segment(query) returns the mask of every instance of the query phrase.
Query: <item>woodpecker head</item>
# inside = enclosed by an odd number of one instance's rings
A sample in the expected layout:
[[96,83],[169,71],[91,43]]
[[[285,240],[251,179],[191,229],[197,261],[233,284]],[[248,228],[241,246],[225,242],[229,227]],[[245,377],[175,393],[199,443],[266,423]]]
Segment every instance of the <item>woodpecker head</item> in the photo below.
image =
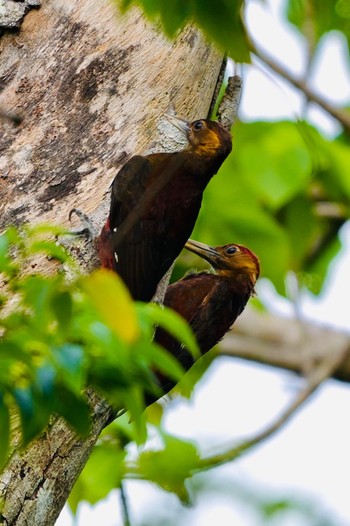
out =
[[222,246],[213,247],[193,240],[188,240],[184,247],[200,256],[209,262],[218,274],[228,278],[244,280],[253,287],[258,279],[260,272],[260,266],[259,261],[255,254],[247,248],[238,244],[229,244]]
[[230,132],[223,127],[220,123],[206,119],[202,119],[191,122],[189,122],[171,115],[166,115],[166,118],[186,136],[189,144],[187,150],[204,156],[213,156],[220,154],[227,156],[230,152],[232,148],[232,138]]

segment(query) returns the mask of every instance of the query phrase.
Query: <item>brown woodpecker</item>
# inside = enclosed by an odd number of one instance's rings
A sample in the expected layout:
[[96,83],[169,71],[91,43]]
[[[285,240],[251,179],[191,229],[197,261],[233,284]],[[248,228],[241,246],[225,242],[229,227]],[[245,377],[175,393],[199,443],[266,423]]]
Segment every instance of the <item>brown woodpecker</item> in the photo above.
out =
[[[247,302],[254,291],[254,287],[260,272],[259,262],[254,253],[244,246],[235,244],[213,247],[189,239],[184,247],[209,261],[216,273],[203,272],[190,274],[169,286],[165,296],[164,305],[173,309],[183,317],[189,324],[196,338],[202,356],[219,342],[245,308]],[[195,363],[192,355],[186,348],[163,329],[158,328],[155,334],[155,341],[163,347],[180,362],[184,369],[187,370]],[[159,385],[165,395],[175,384],[174,381],[156,372]],[[151,396],[146,399],[148,405],[156,398]]]
[[211,178],[215,175],[232,148],[231,133],[217,122],[204,119],[189,122],[170,116],[166,117],[186,135],[189,145],[182,151],[171,153],[157,153],[144,156],[133,156],[120,170],[112,183],[110,213],[97,241],[99,255],[102,266],[112,269],[121,276],[135,300],[150,301],[154,295],[158,284],[182,249],[191,233],[200,210],[203,192]]

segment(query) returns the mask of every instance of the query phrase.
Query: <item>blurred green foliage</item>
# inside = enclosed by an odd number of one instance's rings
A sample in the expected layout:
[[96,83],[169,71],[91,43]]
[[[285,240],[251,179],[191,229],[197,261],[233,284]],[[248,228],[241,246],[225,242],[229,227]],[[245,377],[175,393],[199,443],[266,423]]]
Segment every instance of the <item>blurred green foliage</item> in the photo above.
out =
[[322,36],[326,33],[333,30],[338,30],[342,32],[347,40],[348,46],[350,49],[350,5],[348,0],[288,0],[287,7],[288,19],[298,28],[302,35],[313,39],[315,46]]
[[190,21],[198,25],[211,40],[214,40],[220,48],[224,50],[237,61],[242,62],[250,62],[246,33],[242,19],[244,0],[217,0],[213,2],[209,0],[123,0],[117,3],[124,11],[134,4],[138,4],[150,19],[160,23],[163,30],[168,37],[173,37]]
[[[210,183],[204,195],[202,209],[193,234],[194,238],[213,245],[236,242],[249,246],[261,259],[262,275],[270,279],[280,294],[285,294],[285,278],[289,271],[296,272],[300,283],[317,295],[323,286],[329,264],[341,247],[337,236],[340,227],[348,219],[350,212],[350,198],[348,168],[350,161],[350,148],[342,142],[326,140],[315,128],[304,122],[296,123],[281,121],[271,122],[237,123],[233,129],[233,150],[219,172]],[[202,265],[198,259],[185,255],[187,265],[192,262]]]
[[[133,5],[139,5],[147,16],[152,20],[159,23],[167,36],[173,38],[188,22],[192,22],[202,29],[208,38],[215,43],[237,62],[250,62],[249,44],[244,21],[246,8],[250,2],[242,0],[218,0],[214,1],[206,0],[113,0],[125,11]],[[302,35],[311,41],[314,48],[325,33],[335,30],[343,32],[350,47],[350,10],[348,0],[288,0],[286,4],[288,19],[298,28]]]

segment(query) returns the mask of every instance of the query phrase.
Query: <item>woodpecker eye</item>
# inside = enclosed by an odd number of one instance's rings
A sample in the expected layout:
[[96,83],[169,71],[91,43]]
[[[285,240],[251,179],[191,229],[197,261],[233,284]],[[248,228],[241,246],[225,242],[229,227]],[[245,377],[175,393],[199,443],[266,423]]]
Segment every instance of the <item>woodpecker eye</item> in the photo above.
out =
[[202,121],[198,120],[193,123],[193,128],[195,131],[199,131],[203,129],[204,127],[204,125]]
[[235,253],[236,251],[237,253],[237,248],[233,246],[230,246],[226,248],[225,252],[230,255]]

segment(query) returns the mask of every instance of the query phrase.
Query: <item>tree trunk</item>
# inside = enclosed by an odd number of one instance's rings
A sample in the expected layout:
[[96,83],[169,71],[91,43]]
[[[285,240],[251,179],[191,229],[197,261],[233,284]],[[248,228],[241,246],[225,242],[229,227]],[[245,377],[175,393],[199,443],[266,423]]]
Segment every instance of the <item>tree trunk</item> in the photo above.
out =
[[[0,139],[0,225],[44,222],[66,224],[70,209],[77,207],[92,215],[99,228],[104,218],[109,199],[109,186],[118,169],[131,154],[155,150],[171,150],[175,144],[165,133],[161,115],[174,106],[177,114],[192,119],[207,116],[223,60],[222,55],[204,40],[198,31],[190,26],[183,30],[175,42],[168,41],[146,21],[137,9],[122,17],[111,1],[79,0],[47,0],[39,10],[32,10],[25,17],[19,33],[6,33],[1,38],[0,105],[1,111],[19,115],[24,119],[17,128],[10,122],[0,121],[2,132]],[[90,394],[94,415],[92,433],[86,441],[79,440],[62,420],[55,420],[43,435],[34,441],[24,453],[15,453],[0,480],[0,497],[3,501],[1,522],[8,526],[30,524],[45,526],[53,525],[110,414],[110,408],[97,397]],[[45,260],[37,263],[37,269],[53,272],[53,264]]]

